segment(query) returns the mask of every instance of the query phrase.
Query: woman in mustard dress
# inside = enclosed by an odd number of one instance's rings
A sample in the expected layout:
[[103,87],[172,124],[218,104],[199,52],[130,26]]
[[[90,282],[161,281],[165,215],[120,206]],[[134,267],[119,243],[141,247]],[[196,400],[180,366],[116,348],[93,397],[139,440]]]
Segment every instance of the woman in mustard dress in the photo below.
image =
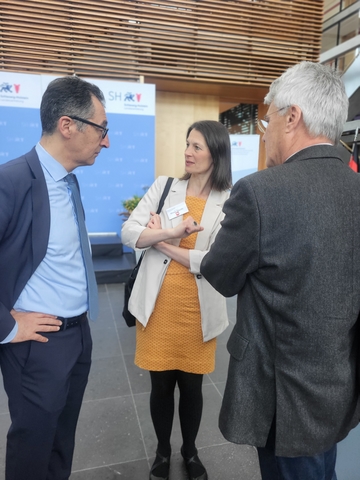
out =
[[150,411],[158,443],[155,460],[150,472],[150,480],[167,480],[169,476],[171,449],[170,439],[174,414],[174,391],[177,384],[180,392],[179,413],[183,443],[181,451],[190,480],[208,480],[207,472],[199,458],[195,442],[201,420],[203,403],[202,392],[203,375],[214,371],[215,361],[216,338],[228,325],[225,299],[215,291],[200,273],[200,264],[215,238],[223,217],[222,206],[228,197],[231,184],[230,136],[225,126],[215,121],[201,121],[195,123],[189,128],[186,136],[185,167],[186,172],[182,178],[174,180],[160,215],[155,214],[167,177],[159,177],[150,188],[123,227],[122,240],[124,244],[139,249],[147,249],[129,301],[129,309],[136,318],[136,342],[135,365],[150,371],[151,381]]

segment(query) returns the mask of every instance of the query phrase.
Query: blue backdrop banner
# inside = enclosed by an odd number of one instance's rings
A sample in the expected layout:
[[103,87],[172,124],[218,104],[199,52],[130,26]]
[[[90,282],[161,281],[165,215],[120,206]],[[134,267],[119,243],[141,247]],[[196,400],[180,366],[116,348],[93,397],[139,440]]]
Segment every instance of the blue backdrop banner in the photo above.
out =
[[[154,180],[155,106],[155,85],[121,82],[93,79],[85,79],[99,86],[105,95],[109,130],[110,149],[103,149],[92,167],[79,167],[74,172],[78,178],[85,211],[87,227],[90,233],[101,232],[120,232],[122,217],[118,215],[123,211],[122,201],[136,195],[141,196]],[[41,126],[39,112],[41,97],[49,82],[55,78],[50,76],[21,74],[13,72],[0,72],[0,136],[1,140],[0,163],[4,163],[30,150],[41,138]]]
[[230,135],[231,147],[232,180],[234,185],[239,179],[258,171],[259,149],[260,135],[236,134]]

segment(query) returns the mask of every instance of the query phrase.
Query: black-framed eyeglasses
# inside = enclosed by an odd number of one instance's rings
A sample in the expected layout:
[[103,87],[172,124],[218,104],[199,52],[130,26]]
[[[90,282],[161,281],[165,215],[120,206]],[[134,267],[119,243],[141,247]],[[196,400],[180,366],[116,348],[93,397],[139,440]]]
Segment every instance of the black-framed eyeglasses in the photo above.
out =
[[104,127],[101,125],[99,125],[88,120],[84,119],[80,117],[67,115],[70,118],[92,126],[98,128],[102,130],[102,139],[104,139],[108,133],[109,129],[109,128]]
[[290,105],[285,106],[275,111],[270,114],[265,116],[264,119],[258,119],[257,122],[258,130],[259,128],[260,132],[264,134],[268,125],[269,122],[268,117],[278,112],[290,107]]

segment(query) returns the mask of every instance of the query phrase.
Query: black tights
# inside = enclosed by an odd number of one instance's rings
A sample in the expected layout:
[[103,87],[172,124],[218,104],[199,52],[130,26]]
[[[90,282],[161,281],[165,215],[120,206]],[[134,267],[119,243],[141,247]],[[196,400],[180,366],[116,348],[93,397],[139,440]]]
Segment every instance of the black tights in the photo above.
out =
[[171,455],[171,448],[170,439],[174,415],[174,391],[177,382],[180,391],[179,410],[179,414],[181,429],[183,440],[183,453],[185,457],[189,458],[197,453],[195,442],[199,428],[202,414],[203,403],[202,390],[202,385],[203,375],[188,373],[178,370],[156,372],[150,371],[152,388],[150,398],[150,409],[151,415],[158,441],[158,452],[165,457]]

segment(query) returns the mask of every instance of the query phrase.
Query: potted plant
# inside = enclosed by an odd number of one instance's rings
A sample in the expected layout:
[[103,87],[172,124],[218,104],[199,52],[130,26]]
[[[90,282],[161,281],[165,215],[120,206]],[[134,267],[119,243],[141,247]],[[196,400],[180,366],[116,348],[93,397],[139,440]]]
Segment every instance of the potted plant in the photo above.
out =
[[[125,209],[125,211],[119,213],[119,215],[123,217],[126,221],[132,212],[136,207],[142,198],[142,196],[134,195],[130,198],[122,201],[122,204]],[[150,187],[147,186],[143,187],[144,192],[148,191],[146,190]]]
[[135,209],[142,197],[135,195],[134,196],[126,200],[122,201],[122,204],[125,209],[125,211],[119,213],[119,215],[123,216],[125,220],[129,217],[133,210]]

